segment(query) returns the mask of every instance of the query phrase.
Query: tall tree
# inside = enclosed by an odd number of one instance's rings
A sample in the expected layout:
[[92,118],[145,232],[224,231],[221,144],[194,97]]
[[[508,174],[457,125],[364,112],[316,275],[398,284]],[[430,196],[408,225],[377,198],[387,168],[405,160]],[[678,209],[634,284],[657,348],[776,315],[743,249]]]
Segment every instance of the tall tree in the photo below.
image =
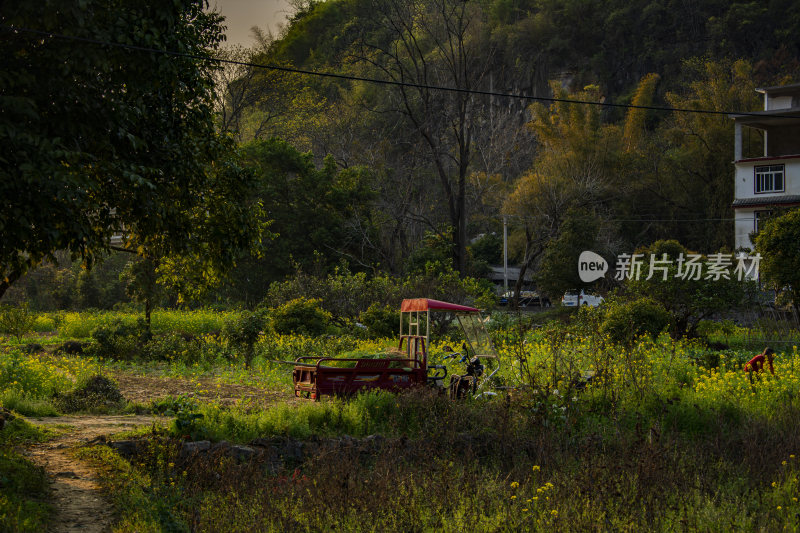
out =
[[[668,228],[672,238],[678,238],[689,247],[705,251],[713,251],[725,247],[732,248],[734,235],[730,204],[734,196],[731,160],[734,143],[734,128],[729,116],[698,113],[673,113],[659,136],[667,141],[663,175],[651,187],[668,207],[668,216],[678,220],[705,219],[702,224],[677,223]],[[666,94],[668,103],[673,107],[717,111],[751,111],[759,109],[759,96],[755,91],[752,68],[747,61],[711,61],[691,60],[684,63],[688,79],[692,80],[679,92]],[[755,134],[745,139],[745,156],[757,156],[756,148],[761,142],[760,135]]]
[[276,235],[267,256],[243,265],[248,272],[242,272],[254,283],[261,284],[262,297],[268,284],[294,272],[296,263],[307,265],[314,263],[319,253],[324,259],[323,268],[331,268],[343,259],[363,267],[368,265],[363,262],[360,226],[369,226],[369,210],[366,205],[373,195],[370,176],[366,169],[359,167],[339,170],[331,157],[326,158],[322,166],[317,168],[310,153],[303,154],[286,142],[278,139],[272,139],[265,141],[255,141],[243,147],[244,162],[254,174],[257,181],[247,195],[262,203],[271,220],[269,230]]
[[755,237],[756,250],[763,256],[760,270],[762,279],[774,289],[780,293],[785,293],[796,308],[800,302],[800,244],[800,209],[794,209],[781,215],[770,218]]
[[[482,88],[492,54],[491,43],[484,38],[485,14],[478,2],[470,0],[374,0],[372,11],[380,16],[380,31],[363,35],[360,44],[359,59],[370,64],[389,79],[411,85],[399,85],[386,103],[389,108],[403,116],[424,141],[430,162],[441,186],[452,231],[454,267],[460,272],[465,273],[467,261],[467,188],[476,115],[481,112],[481,103],[465,91]],[[451,87],[457,91],[434,90],[431,86]]]
[[[519,293],[526,273],[540,258],[550,240],[559,238],[568,210],[575,208],[592,211],[601,209],[608,199],[613,181],[620,168],[621,138],[618,126],[602,125],[599,106],[583,106],[560,102],[549,107],[539,104],[532,106],[533,118],[529,124],[539,144],[539,150],[530,171],[520,178],[504,206],[504,212],[511,216],[513,232],[518,235],[511,241],[517,244],[521,268],[515,292]],[[571,96],[579,100],[599,101],[600,97],[597,87],[587,87],[584,92]],[[566,98],[570,95],[556,83],[552,83],[552,88],[556,97]]]
[[[219,14],[206,11],[203,0],[168,0],[153,3],[130,0],[43,0],[35,2],[3,2],[0,11],[0,162],[0,295],[28,269],[62,248],[89,264],[108,249],[111,235],[122,230],[135,237],[139,247],[162,242],[165,253],[186,251],[196,236],[196,214],[216,177],[206,166],[222,157],[230,146],[215,133],[211,64],[189,56],[210,57],[222,38]],[[175,51],[180,55],[168,55],[139,48]]]

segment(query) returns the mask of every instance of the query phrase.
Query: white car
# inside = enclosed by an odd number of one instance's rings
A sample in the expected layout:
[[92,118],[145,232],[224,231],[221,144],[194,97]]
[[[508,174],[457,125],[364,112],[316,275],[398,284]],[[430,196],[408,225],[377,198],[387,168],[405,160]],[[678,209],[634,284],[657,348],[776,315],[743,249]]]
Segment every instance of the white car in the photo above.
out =
[[587,306],[596,307],[604,302],[604,297],[590,294],[586,294],[582,289],[580,292],[572,291],[567,291],[562,298],[561,305],[567,307],[578,307],[586,305]]

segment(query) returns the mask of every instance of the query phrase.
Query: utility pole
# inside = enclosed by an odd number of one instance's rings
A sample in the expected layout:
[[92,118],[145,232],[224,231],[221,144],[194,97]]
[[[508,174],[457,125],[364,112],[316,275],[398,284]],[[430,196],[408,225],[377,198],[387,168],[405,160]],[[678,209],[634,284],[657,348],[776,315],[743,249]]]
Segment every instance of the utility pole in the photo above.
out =
[[508,291],[508,261],[507,238],[507,234],[508,230],[507,225],[507,216],[503,214],[503,250],[504,272],[504,296]]

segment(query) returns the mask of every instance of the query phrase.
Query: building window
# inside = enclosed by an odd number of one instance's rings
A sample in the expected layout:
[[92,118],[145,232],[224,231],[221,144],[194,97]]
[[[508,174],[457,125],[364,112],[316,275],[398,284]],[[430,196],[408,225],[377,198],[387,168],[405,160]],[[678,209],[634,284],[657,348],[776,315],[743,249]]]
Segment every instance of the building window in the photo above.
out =
[[766,221],[773,213],[772,211],[755,211],[754,214],[754,233],[757,234],[763,226]]
[[784,192],[784,165],[777,165],[755,166],[755,193]]

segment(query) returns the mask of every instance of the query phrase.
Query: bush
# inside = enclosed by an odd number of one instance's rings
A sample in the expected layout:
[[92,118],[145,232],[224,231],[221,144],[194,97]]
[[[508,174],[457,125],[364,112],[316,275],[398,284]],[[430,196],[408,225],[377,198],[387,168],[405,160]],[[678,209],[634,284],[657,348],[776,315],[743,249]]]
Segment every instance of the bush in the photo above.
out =
[[35,316],[29,313],[27,306],[17,307],[5,305],[0,306],[0,333],[10,334],[16,337],[19,341],[22,336],[33,330],[35,320]]
[[663,306],[653,300],[642,298],[628,302],[615,301],[606,304],[604,319],[600,327],[601,334],[607,335],[613,343],[630,346],[639,337],[647,335],[655,339],[670,324],[670,315]]
[[50,317],[40,315],[35,318],[33,325],[33,330],[40,333],[45,333],[54,332],[56,329],[56,323],[54,319]]
[[270,311],[272,326],[276,333],[284,335],[293,334],[312,336],[325,334],[331,318],[331,314],[323,310],[320,305],[320,300],[299,298],[290,301]]
[[192,364],[199,361],[201,357],[200,341],[190,334],[184,334],[176,332],[169,332],[165,334],[153,336],[141,347],[141,354],[144,359],[152,360],[180,361],[187,364]]
[[246,311],[241,313],[236,319],[226,323],[224,330],[224,334],[230,343],[243,351],[245,362],[245,366],[249,369],[253,358],[255,345],[266,324],[266,319],[262,310],[257,310],[253,312]]
[[71,391],[63,394],[57,394],[52,401],[58,409],[66,413],[81,411],[102,412],[107,412],[121,408],[125,401],[117,385],[113,380],[101,375],[94,375]]
[[143,345],[149,338],[143,319],[134,324],[117,320],[110,324],[98,326],[91,333],[94,343],[91,350],[98,356],[124,360],[132,360],[141,350]]
[[372,338],[385,338],[394,337],[398,330],[399,324],[398,311],[388,306],[382,306],[378,304],[373,304],[365,311],[361,313],[360,320],[368,329],[369,336]]

